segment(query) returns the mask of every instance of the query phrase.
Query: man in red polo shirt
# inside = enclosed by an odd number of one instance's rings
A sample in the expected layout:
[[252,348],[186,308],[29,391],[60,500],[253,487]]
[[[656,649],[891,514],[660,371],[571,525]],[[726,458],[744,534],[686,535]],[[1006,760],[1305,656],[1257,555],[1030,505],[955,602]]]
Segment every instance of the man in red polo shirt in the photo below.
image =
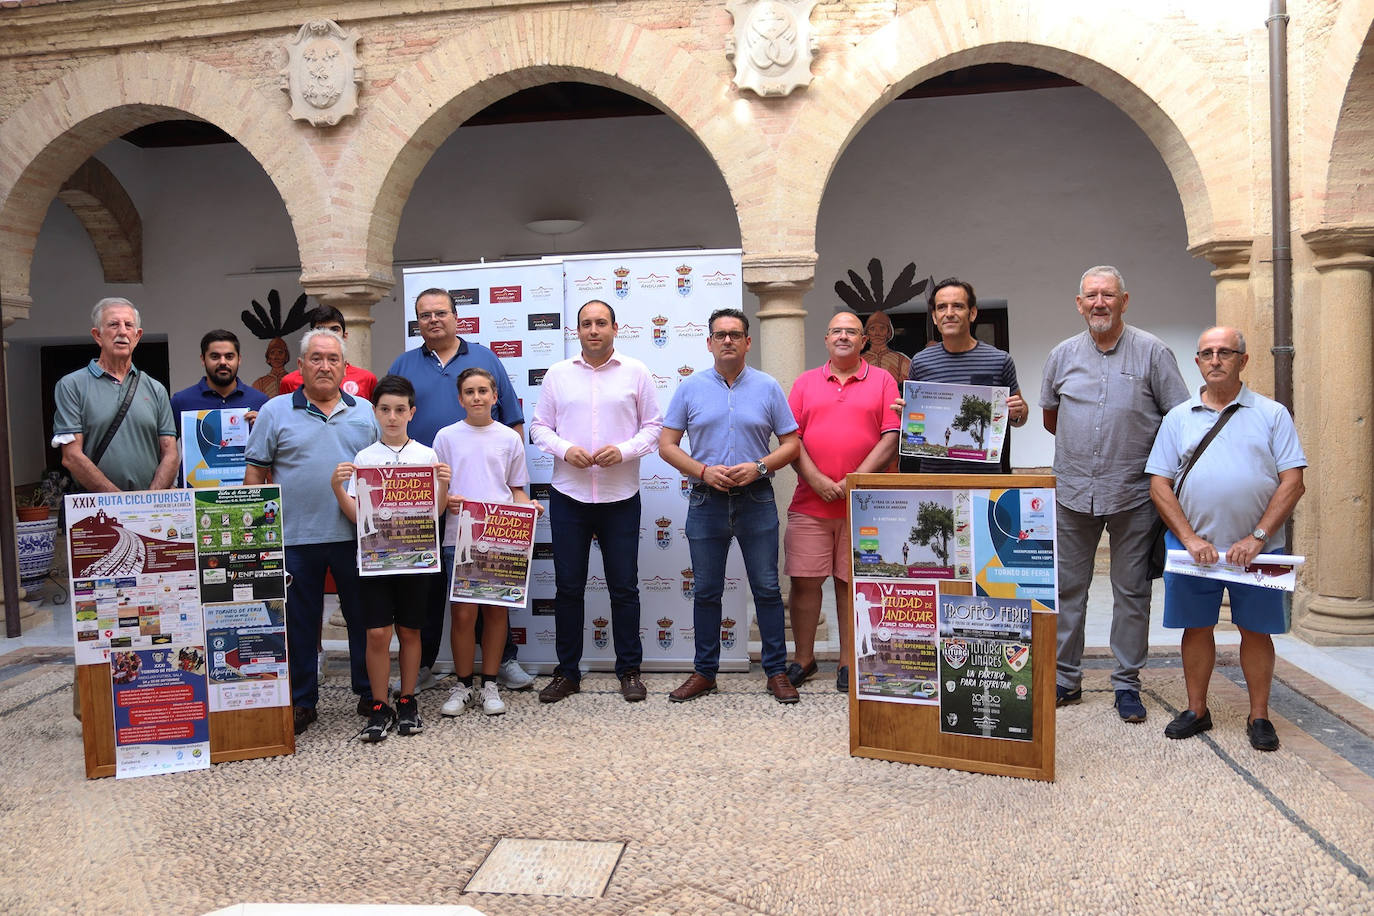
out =
[[891,373],[876,369],[860,357],[866,340],[859,316],[847,311],[833,315],[826,332],[827,364],[798,376],[788,400],[800,429],[802,448],[795,465],[799,480],[789,511],[784,543],[785,573],[791,577],[790,610],[796,657],[786,670],[790,681],[796,687],[817,673],[814,651],[824,580],[833,576],[841,640],[841,657],[835,688],[847,693],[851,644],[847,615],[852,614],[849,590],[851,541],[846,518],[845,475],[851,472],[866,473],[883,471],[895,456],[900,418],[890,407],[899,393]]
[[[349,395],[370,400],[377,381],[376,376],[368,370],[346,363],[344,377],[340,389]],[[333,331],[346,340],[348,336],[344,317],[338,309],[332,306],[320,305],[310,313],[311,329],[324,329]],[[279,394],[290,393],[303,385],[302,372],[295,370],[282,378],[279,384]]]

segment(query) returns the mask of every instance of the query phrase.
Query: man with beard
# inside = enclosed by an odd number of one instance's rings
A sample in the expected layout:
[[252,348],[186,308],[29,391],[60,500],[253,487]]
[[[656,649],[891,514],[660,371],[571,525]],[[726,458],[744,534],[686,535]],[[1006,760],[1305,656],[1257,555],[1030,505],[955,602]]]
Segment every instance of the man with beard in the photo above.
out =
[[248,418],[251,423],[256,417],[256,411],[268,401],[267,395],[241,382],[237,375],[240,363],[240,349],[238,337],[231,331],[222,329],[208,331],[201,339],[201,359],[206,374],[196,383],[175,393],[171,398],[171,407],[178,426],[182,412],[226,408],[245,408],[249,410]]
[[1076,307],[1087,323],[1087,330],[1058,344],[1045,363],[1040,401],[1045,428],[1056,437],[1053,469],[1057,478],[1058,618],[1057,706],[1080,702],[1086,606],[1096,553],[1104,527],[1110,534],[1110,576],[1114,592],[1110,646],[1118,664],[1111,677],[1117,712],[1125,722],[1144,722],[1147,713],[1140,699],[1140,670],[1147,660],[1151,590],[1148,563],[1156,514],[1145,464],[1165,413],[1189,397],[1173,353],[1159,338],[1123,323],[1129,297],[1118,269],[1106,265],[1091,268],[1082,275]]

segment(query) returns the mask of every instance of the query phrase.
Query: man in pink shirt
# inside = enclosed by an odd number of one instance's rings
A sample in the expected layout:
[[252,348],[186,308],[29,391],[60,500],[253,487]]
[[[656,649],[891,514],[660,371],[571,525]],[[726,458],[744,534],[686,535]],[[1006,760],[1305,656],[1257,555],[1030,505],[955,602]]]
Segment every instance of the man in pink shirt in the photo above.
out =
[[592,537],[598,538],[609,594],[616,659],[615,668],[623,698],[633,703],[647,697],[640,673],[642,654],[637,564],[640,526],[639,459],[654,450],[663,423],[650,373],[643,363],[613,350],[618,329],[613,308],[603,301],[591,300],[580,308],[576,322],[582,355],[555,363],[546,373],[530,427],[531,442],[555,458],[550,503],[556,587],[555,608],[557,667],[553,678],[538,695],[542,703],[555,703],[579,691],[585,620],[585,590]]
[[786,668],[789,681],[797,687],[817,673],[814,651],[824,580],[833,576],[841,641],[841,658],[836,680],[837,690],[848,692],[848,667],[852,654],[849,620],[852,611],[849,591],[851,540],[846,517],[845,474],[878,472],[886,468],[895,454],[900,418],[890,407],[899,393],[891,374],[873,367],[859,356],[866,341],[858,315],[845,311],[833,315],[826,332],[827,364],[799,375],[789,395],[789,404],[798,423],[803,446],[795,465],[799,479],[789,511],[784,541],[785,573],[791,577],[790,608],[796,659]]

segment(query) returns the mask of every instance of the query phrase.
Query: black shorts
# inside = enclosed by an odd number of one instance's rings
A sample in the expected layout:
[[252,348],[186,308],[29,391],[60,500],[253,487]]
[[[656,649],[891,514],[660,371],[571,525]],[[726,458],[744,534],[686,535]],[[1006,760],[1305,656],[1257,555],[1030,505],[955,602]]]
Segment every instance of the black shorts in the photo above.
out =
[[373,577],[360,577],[359,582],[364,614],[364,625],[370,629],[396,625],[417,629],[422,627],[426,618],[426,609],[433,579],[439,577],[438,573],[425,574],[393,575]]

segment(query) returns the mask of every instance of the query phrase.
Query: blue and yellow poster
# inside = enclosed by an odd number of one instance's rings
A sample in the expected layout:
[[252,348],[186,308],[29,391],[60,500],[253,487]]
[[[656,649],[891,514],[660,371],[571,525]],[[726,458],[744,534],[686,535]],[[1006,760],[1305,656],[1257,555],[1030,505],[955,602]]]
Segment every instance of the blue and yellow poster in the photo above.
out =
[[985,596],[1029,600],[1033,611],[1055,613],[1057,586],[1055,563],[1055,511],[1054,490],[1047,488],[971,490],[976,594]]

